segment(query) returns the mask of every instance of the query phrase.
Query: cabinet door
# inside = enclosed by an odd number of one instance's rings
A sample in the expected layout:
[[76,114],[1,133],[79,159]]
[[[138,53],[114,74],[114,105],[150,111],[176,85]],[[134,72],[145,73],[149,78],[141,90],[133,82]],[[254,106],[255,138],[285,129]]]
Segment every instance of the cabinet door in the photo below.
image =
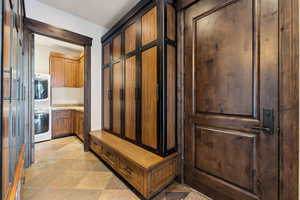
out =
[[110,85],[111,81],[111,72],[110,68],[104,68],[103,71],[103,128],[106,130],[110,130],[111,116],[111,97],[110,99],[111,93],[111,89]]
[[157,77],[157,48],[156,46],[142,52],[142,72],[141,76],[142,82],[141,81],[142,88],[141,97],[141,118],[142,144],[143,144],[157,150],[157,82],[158,84]]
[[136,88],[136,56],[132,56],[132,57],[126,59],[125,66],[125,137],[126,137],[132,140],[136,140],[136,96],[135,92]]
[[67,87],[76,87],[76,69],[78,69],[78,62],[70,59],[64,59],[64,66],[65,70],[64,77],[64,86]]
[[70,111],[56,111],[54,112],[53,113],[52,130],[53,136],[54,138],[64,136],[68,134],[73,133],[73,123],[72,112]]
[[84,139],[84,116],[82,112],[79,112],[78,115],[78,135],[83,141]]
[[64,68],[64,59],[60,57],[50,57],[50,65],[51,83],[53,88],[64,87],[64,73],[65,75]]
[[121,100],[120,91],[122,87],[122,67],[120,62],[113,65],[113,105],[113,132],[117,134],[121,134]]

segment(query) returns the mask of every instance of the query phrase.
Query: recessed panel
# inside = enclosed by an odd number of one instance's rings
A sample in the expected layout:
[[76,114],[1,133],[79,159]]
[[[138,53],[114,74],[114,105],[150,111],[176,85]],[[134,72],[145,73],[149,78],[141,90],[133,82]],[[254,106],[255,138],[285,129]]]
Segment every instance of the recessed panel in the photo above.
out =
[[128,27],[125,31],[125,52],[126,54],[131,52],[135,50],[136,48],[136,23],[134,23]]
[[105,68],[103,71],[104,75],[103,73],[103,125],[104,129],[109,130],[110,128],[110,94],[110,68]]
[[103,63],[105,64],[109,64],[111,61],[110,56],[111,58],[110,48],[110,44],[106,44],[103,49],[104,53],[103,54],[103,59],[104,59]]
[[141,34],[142,40],[142,45],[145,45],[156,40],[157,38],[157,7],[155,7],[150,10],[144,15],[142,17],[142,36]]
[[120,62],[113,65],[113,106],[113,132],[117,134],[120,134],[121,132],[121,105],[120,94],[120,90],[122,87],[122,69],[121,64]]
[[113,40],[113,60],[119,60],[121,56],[121,35],[116,36]]
[[195,110],[199,113],[211,113],[232,115],[253,116],[253,85],[254,67],[253,57],[254,53],[253,44],[253,16],[252,1],[246,0],[242,0],[209,13],[201,15],[194,19],[194,31],[195,46],[194,50],[195,90]]
[[142,104],[142,118],[141,122],[142,138],[142,144],[146,145],[155,149],[157,148],[157,48],[156,46],[143,52],[142,53]]
[[136,58],[137,57],[133,56],[131,57],[126,59],[125,68],[125,136],[130,139],[135,140],[136,138],[136,103],[135,99],[136,95],[135,93],[136,85]]
[[255,179],[255,147],[255,135],[246,134],[241,132],[234,131],[211,129],[209,128],[195,127],[195,168],[218,178],[229,182],[251,191],[253,190],[253,186]]

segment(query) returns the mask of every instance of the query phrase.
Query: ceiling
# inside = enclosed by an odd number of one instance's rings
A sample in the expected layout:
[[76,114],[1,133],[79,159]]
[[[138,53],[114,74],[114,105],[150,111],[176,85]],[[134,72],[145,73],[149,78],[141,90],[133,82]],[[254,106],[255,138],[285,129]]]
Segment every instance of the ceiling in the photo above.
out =
[[85,49],[81,46],[80,46],[66,42],[65,42],[58,40],[43,36],[35,34],[35,40],[36,44],[43,45],[51,47],[59,47],[67,49],[74,51],[78,51],[79,53],[83,51]]
[[56,8],[72,14],[83,18],[89,21],[106,28],[110,28],[118,21],[132,8],[136,5],[139,0],[82,0],[37,0],[40,2]]

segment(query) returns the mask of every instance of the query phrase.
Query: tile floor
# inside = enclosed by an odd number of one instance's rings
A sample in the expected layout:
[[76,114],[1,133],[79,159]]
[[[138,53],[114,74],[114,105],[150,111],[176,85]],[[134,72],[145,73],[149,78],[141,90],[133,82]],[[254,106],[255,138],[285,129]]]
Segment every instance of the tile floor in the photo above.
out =
[[[67,138],[58,139],[46,142],[40,143],[36,145],[36,162],[30,168],[25,170],[25,184],[22,188],[22,200],[137,200],[140,198],[134,193],[123,183],[91,152],[84,152],[82,143],[75,137],[65,137]],[[168,187],[154,198],[154,200],[208,200],[210,199],[186,186],[178,184],[174,182]]]

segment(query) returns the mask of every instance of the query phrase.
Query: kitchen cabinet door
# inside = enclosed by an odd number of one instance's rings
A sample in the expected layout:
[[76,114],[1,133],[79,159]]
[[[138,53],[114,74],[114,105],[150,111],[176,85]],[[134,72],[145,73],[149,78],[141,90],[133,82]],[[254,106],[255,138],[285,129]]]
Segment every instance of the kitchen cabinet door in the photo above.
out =
[[76,71],[78,67],[78,62],[70,59],[64,59],[64,71],[65,69],[64,76],[64,86],[67,87],[76,87]]
[[77,87],[80,88],[84,87],[84,56],[83,54],[80,58],[79,64],[77,72]]
[[53,138],[61,137],[73,133],[73,124],[72,111],[54,111],[53,114],[52,128]]
[[64,77],[65,72],[64,65],[64,59],[60,57],[50,57],[50,65],[51,83],[53,88],[64,87],[65,82]]

